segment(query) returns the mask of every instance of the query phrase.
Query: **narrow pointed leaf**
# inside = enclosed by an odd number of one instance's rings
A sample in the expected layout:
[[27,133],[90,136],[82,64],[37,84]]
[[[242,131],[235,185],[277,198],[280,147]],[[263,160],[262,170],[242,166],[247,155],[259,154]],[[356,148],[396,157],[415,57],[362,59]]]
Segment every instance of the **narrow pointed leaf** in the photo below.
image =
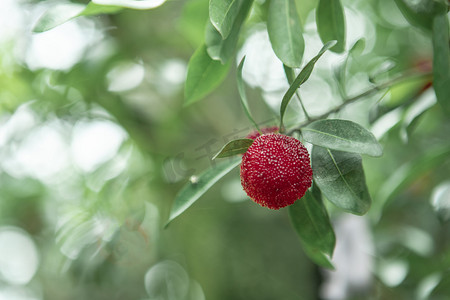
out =
[[103,14],[111,14],[116,13],[126,8],[119,6],[105,5],[95,4],[94,2],[90,2],[87,6],[85,10],[79,15],[82,16],[89,16]]
[[312,153],[312,165],[314,182],[320,189],[325,197],[339,208],[356,215],[362,215],[366,213],[370,207],[371,203],[371,199],[366,185],[364,171],[362,165],[362,160],[360,154],[346,152],[336,151],[317,146],[313,146]]
[[268,14],[267,25],[269,37],[274,51],[278,58],[287,66],[296,68],[300,68],[305,46],[302,31],[301,22],[296,9],[295,0],[271,0]]
[[303,245],[307,245],[309,248],[316,249],[325,254],[331,257],[334,250],[336,240],[334,232],[327,213],[321,199],[316,199],[311,192],[307,191],[303,197],[295,202],[293,205],[289,206],[289,215],[292,223],[301,240]]
[[210,0],[209,7],[209,13],[211,22],[217,30],[221,35],[223,39],[227,38],[231,31],[234,22],[238,14],[239,10],[240,0]]
[[432,35],[433,51],[433,85],[438,102],[447,113],[450,114],[450,60],[449,37],[449,22],[446,11],[443,13],[436,15],[433,21]]
[[238,66],[237,71],[237,84],[238,90],[243,108],[245,113],[247,117],[252,123],[257,130],[260,131],[259,127],[253,118],[251,113],[250,110],[245,90],[245,86],[242,75],[242,72],[245,60],[245,56],[244,56]]
[[252,144],[254,140],[250,139],[237,139],[227,143],[213,158],[213,159],[218,158],[223,158],[245,153],[247,150]]
[[219,62],[212,59],[208,54],[205,46],[201,46],[193,55],[189,61],[186,81],[185,86],[185,104],[188,105],[193,103],[201,99],[215,89],[225,78],[229,70],[230,64],[223,65]]
[[295,79],[283,97],[282,102],[280,108],[280,117],[281,119],[280,124],[280,128],[283,128],[283,120],[284,116],[287,106],[298,88],[309,78],[314,68],[315,64],[318,60],[325,52],[336,44],[336,41],[331,41],[326,43],[315,57],[308,62]]
[[205,38],[205,42],[209,56],[215,60],[219,60],[223,63],[227,63],[234,54],[235,52],[241,28],[249,12],[252,5],[252,0],[247,0],[242,2],[242,5],[240,5],[238,13],[230,31],[229,35],[225,38],[221,35],[219,31],[215,28],[211,22],[207,23]]
[[66,4],[61,4],[53,6],[42,15],[37,22],[33,29],[33,33],[39,33],[47,31],[68,21],[80,15],[80,14],[86,7],[85,5],[72,3],[64,3]]
[[312,144],[336,150],[365,154],[373,156],[381,156],[383,152],[381,146],[372,133],[360,125],[356,123],[347,120],[333,119],[317,120],[306,127],[302,128],[302,135],[304,140]]
[[329,269],[334,270],[335,268],[330,259],[330,257],[319,250],[314,248],[310,248],[309,246],[303,245],[302,245],[306,255],[315,263],[320,266]]
[[206,192],[219,180],[237,166],[241,161],[241,157],[236,157],[229,160],[226,160],[219,163],[214,167],[207,170],[198,176],[196,182],[190,182],[185,185],[180,191],[176,197],[172,206],[169,218],[166,224],[167,227],[170,222],[182,213],[188,208],[196,201]]
[[344,51],[345,49],[346,30],[345,23],[344,11],[340,0],[319,0],[318,6],[316,12],[316,21],[319,35],[323,43],[333,40],[337,40],[337,44],[330,49],[331,51],[340,53]]

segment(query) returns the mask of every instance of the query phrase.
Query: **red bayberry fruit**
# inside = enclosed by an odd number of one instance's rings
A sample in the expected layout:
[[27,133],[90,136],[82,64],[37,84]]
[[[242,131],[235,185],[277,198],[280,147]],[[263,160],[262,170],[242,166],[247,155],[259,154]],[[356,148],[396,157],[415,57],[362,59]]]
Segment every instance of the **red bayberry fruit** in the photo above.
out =
[[[261,129],[262,134],[265,134],[274,133],[279,131],[279,128],[276,126],[272,126],[274,127],[266,127]],[[260,131],[255,130],[246,136],[247,139],[252,139],[254,140],[261,135],[259,132]]]
[[312,172],[309,155],[306,149],[302,143],[296,139],[282,134],[268,134],[257,137],[253,143],[243,156],[240,173],[242,186],[244,190],[251,199],[262,206],[272,209],[278,209],[290,205],[303,196],[312,183]]

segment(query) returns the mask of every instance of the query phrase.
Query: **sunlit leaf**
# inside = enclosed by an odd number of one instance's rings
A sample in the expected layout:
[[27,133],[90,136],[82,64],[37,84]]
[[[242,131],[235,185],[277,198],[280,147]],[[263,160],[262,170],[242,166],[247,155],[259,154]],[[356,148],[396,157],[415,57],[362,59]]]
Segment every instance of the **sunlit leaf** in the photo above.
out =
[[189,61],[186,81],[185,86],[185,104],[188,105],[193,103],[201,99],[217,87],[225,78],[229,70],[230,64],[223,65],[218,61],[213,60],[208,54],[205,46],[201,46],[193,55]]
[[449,22],[446,11],[434,17],[432,30],[433,54],[433,85],[436,95],[438,101],[448,114],[450,114],[450,60],[449,37]]
[[198,176],[195,181],[192,181],[186,184],[180,191],[176,197],[173,204],[168,221],[167,220],[166,226],[174,219],[182,213],[188,208],[206,192],[219,180],[237,166],[241,161],[241,157],[234,157],[216,164],[216,166],[207,170]]
[[219,31],[215,28],[211,22],[207,23],[205,38],[205,42],[209,56],[215,60],[219,60],[223,63],[228,62],[235,52],[236,47],[242,25],[243,24],[252,5],[252,1],[248,0],[242,2],[242,5],[240,5],[238,13],[230,31],[229,35],[225,38],[221,35]]
[[307,191],[303,197],[295,202],[293,205],[289,206],[289,215],[292,223],[301,240],[303,245],[307,245],[308,248],[315,249],[330,256],[332,256],[334,249],[336,240],[334,232],[325,208],[321,200],[313,196],[311,192]]
[[119,6],[121,7],[142,10],[152,9],[161,6],[167,0],[92,0],[93,4],[112,6]]
[[209,13],[211,22],[217,30],[221,35],[223,39],[227,38],[231,31],[234,22],[238,14],[239,10],[239,6],[241,1],[237,0],[211,0],[209,6]]
[[245,153],[247,150],[252,144],[254,140],[250,139],[237,139],[227,143],[213,158],[213,159],[218,158],[223,158]]
[[108,14],[115,13],[123,9],[123,7],[102,5],[98,5],[92,2],[87,5],[73,3],[69,3],[56,5],[52,7],[44,13],[33,28],[33,32],[38,33],[47,31],[56,27],[60,25],[77,17],[84,16],[89,16],[101,14]]
[[33,29],[33,32],[38,33],[47,31],[68,21],[80,15],[86,7],[85,5],[73,3],[67,3],[63,4],[59,4],[52,7],[43,14],[39,19]]
[[344,11],[340,0],[319,0],[318,6],[316,12],[316,21],[319,35],[323,43],[333,40],[337,40],[337,44],[330,49],[331,51],[340,53],[345,50],[346,29],[345,22]]
[[273,49],[278,58],[286,65],[290,67],[300,67],[304,51],[305,44],[302,34],[302,30],[300,18],[299,18],[294,0],[271,0],[269,10],[267,22],[267,27],[270,40]]
[[250,110],[245,90],[245,86],[244,81],[242,76],[242,72],[245,60],[245,56],[244,56],[238,66],[237,71],[237,84],[238,90],[243,108],[245,113],[247,117],[252,123],[258,131],[260,131],[259,127],[253,118],[251,113]]
[[311,158],[312,162],[313,175],[314,181],[320,189],[326,198],[338,207],[348,212],[358,215],[362,215],[366,213],[370,207],[371,203],[371,199],[366,185],[364,171],[362,165],[362,160],[360,155],[355,153],[336,151],[317,146],[313,146]]
[[284,116],[287,106],[298,88],[309,78],[313,70],[315,64],[322,55],[330,48],[336,44],[336,41],[331,41],[326,43],[315,57],[308,62],[298,75],[290,86],[288,90],[283,97],[282,102],[280,108],[280,128],[283,128],[283,120]]
[[381,146],[376,139],[373,134],[360,125],[351,121],[336,119],[317,120],[306,127],[302,128],[302,135],[304,140],[312,144],[336,150],[365,154],[373,156],[381,156],[383,152]]

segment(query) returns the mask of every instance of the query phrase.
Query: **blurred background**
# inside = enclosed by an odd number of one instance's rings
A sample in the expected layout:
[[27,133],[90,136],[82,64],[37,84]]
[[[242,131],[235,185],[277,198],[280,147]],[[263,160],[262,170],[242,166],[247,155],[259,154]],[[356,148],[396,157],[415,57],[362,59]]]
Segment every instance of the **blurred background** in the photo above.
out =
[[[337,246],[334,257],[335,271],[324,271],[310,262],[289,222],[286,210],[270,211],[250,201],[241,189],[238,170],[232,171],[167,228],[163,229],[176,194],[190,177],[214,165],[210,158],[229,140],[247,135],[253,129],[241,108],[236,86],[236,66],[242,56],[247,55],[244,74],[253,115],[261,127],[277,125],[278,106],[288,86],[281,63],[272,52],[264,23],[266,5],[263,0],[256,2],[241,36],[238,53],[228,76],[222,85],[202,101],[187,107],[183,106],[183,89],[189,57],[203,43],[209,0],[168,1],[160,7],[146,11],[124,10],[114,14],[77,18],[44,33],[32,33],[32,28],[46,10],[62,1],[2,0],[0,4],[0,300],[131,299],[144,300],[263,299],[450,299],[450,120],[438,105],[432,88],[425,79],[410,80],[351,105],[331,116],[356,121],[372,131],[384,146],[384,157],[363,159],[368,186],[374,201],[367,216],[358,217],[343,213],[328,205],[337,236]],[[399,74],[430,69],[432,54],[430,33],[409,25],[393,1],[356,1],[344,0],[347,29],[347,49],[355,49],[340,55],[326,52],[300,93],[309,114],[317,116],[340,104],[343,99]],[[315,24],[315,0],[296,0],[304,28],[305,48],[304,62],[312,58],[322,45]],[[306,120],[299,104],[292,102],[285,119],[289,127]]]

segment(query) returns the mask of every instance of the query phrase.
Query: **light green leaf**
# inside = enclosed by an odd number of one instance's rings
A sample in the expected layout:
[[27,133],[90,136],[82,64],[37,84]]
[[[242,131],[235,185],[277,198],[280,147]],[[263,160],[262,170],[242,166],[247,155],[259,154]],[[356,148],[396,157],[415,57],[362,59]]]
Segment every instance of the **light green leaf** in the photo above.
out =
[[240,0],[210,0],[209,9],[210,21],[221,35],[223,39],[227,38],[231,31],[234,22],[238,14],[239,10]]
[[172,206],[169,218],[165,226],[167,227],[171,221],[181,214],[203,195],[206,192],[219,180],[237,166],[238,166],[241,161],[241,157],[235,157],[228,160],[222,161],[215,166],[205,171],[196,178],[196,180],[188,183],[182,188],[176,197]]
[[52,7],[43,14],[39,19],[33,29],[33,33],[39,33],[47,31],[72,19],[78,17],[81,13],[86,7],[85,5],[72,3],[66,3],[64,4],[59,4]]
[[442,107],[450,115],[450,60],[449,37],[449,22],[446,11],[437,15],[436,15],[433,21],[432,33],[433,55],[433,85],[436,95],[438,101]]
[[243,108],[245,113],[247,117],[252,123],[257,130],[260,131],[259,127],[253,118],[251,114],[246,94],[244,81],[242,76],[242,72],[245,60],[245,56],[244,56],[238,66],[237,71],[237,84],[238,90]]
[[365,154],[372,156],[381,156],[383,152],[381,146],[376,139],[373,134],[360,125],[356,123],[346,120],[330,119],[316,121],[301,129],[304,140],[312,144],[336,150]]
[[419,0],[414,1],[406,0],[394,0],[401,12],[405,18],[411,25],[425,29],[429,30],[432,28],[433,18],[440,10],[446,9],[446,6],[443,1]]
[[92,0],[92,3],[100,5],[113,6],[118,6],[126,8],[141,10],[153,9],[154,8],[161,6],[167,0]]
[[287,66],[296,68],[300,68],[305,46],[302,31],[301,23],[295,4],[295,0],[271,0],[267,20],[267,27],[270,40],[274,51],[278,58]]
[[316,12],[316,21],[319,35],[323,43],[336,39],[337,43],[334,47],[330,48],[331,51],[340,53],[345,50],[346,29],[345,22],[344,11],[340,0],[319,0],[318,6]]
[[362,54],[365,48],[366,44],[366,43],[364,38],[359,38],[354,44],[349,51],[350,54],[354,56],[358,56]]
[[213,158],[213,159],[218,158],[223,158],[245,153],[247,150],[252,144],[254,140],[250,139],[237,139],[227,143]]
[[203,45],[194,53],[189,62],[185,87],[185,105],[191,104],[201,99],[217,87],[225,78],[228,72],[230,65],[229,63],[224,65],[219,62],[212,59],[211,58],[206,51],[206,47]]
[[33,29],[33,32],[38,33],[44,32],[54,28],[60,25],[77,17],[84,16],[89,16],[101,14],[108,14],[115,13],[123,9],[123,7],[113,6],[98,5],[92,2],[87,5],[77,4],[73,3],[69,3],[56,5],[52,7],[48,10],[41,16],[36,24]]
[[346,152],[336,151],[317,146],[313,146],[312,153],[312,165],[314,182],[320,189],[326,198],[338,207],[353,214],[362,215],[366,213],[370,207],[371,203],[371,199],[366,185],[364,171],[362,165],[362,160],[360,154]]
[[303,197],[292,204],[294,205],[289,206],[289,215],[292,223],[301,240],[303,245],[307,245],[308,248],[315,249],[331,257],[334,250],[336,240],[334,232],[325,208],[321,200],[314,197],[310,191],[307,191]]
[[230,32],[226,39],[222,37],[222,36],[213,25],[211,22],[207,22],[205,37],[205,42],[209,56],[215,60],[219,60],[223,63],[228,62],[233,55],[234,55],[241,28],[249,12],[252,5],[252,1],[248,0],[242,2],[237,15]]
[[287,106],[298,88],[309,78],[313,70],[315,64],[322,55],[329,49],[336,44],[336,41],[331,41],[326,43],[315,57],[309,61],[301,71],[294,81],[290,86],[288,90],[283,97],[282,102],[280,108],[280,129],[284,128],[283,124],[283,120],[284,116]]

